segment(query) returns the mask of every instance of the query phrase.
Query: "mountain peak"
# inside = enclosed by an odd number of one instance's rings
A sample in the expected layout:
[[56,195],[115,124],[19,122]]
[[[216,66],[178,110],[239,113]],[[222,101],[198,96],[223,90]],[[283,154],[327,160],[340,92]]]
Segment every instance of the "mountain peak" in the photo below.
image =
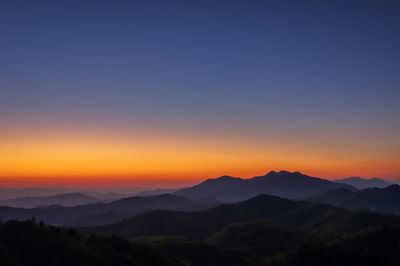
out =
[[226,175],[224,175],[218,178],[216,179],[233,179],[234,177]]
[[260,194],[268,194],[282,197],[299,199],[323,193],[330,189],[344,187],[353,188],[345,184],[341,184],[318,178],[305,175],[297,171],[293,172],[282,170],[278,172],[272,170],[264,176],[258,176],[247,179],[238,178],[229,176],[224,176],[213,179],[209,179],[197,185],[176,192],[177,194],[191,198],[213,198],[222,201],[234,202],[247,199]]
[[280,172],[279,170],[279,174],[291,174],[291,172],[285,170],[281,170]]
[[266,174],[266,176],[273,175],[304,175],[298,171],[292,172],[284,170],[279,170],[281,171],[277,172],[273,170],[272,170]]
[[226,183],[224,182],[229,182],[233,181],[233,182],[242,180],[242,179],[238,177],[234,177],[226,175],[221,176],[216,178],[210,178],[203,182],[204,183],[211,183],[222,182]]
[[272,175],[278,173],[276,171],[272,170],[265,175]]

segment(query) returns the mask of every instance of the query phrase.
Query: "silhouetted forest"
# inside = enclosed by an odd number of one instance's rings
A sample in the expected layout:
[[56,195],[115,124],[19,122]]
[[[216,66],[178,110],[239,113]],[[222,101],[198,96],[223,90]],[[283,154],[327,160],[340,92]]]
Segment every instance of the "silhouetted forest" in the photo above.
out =
[[351,211],[323,204],[294,201],[273,196],[261,195],[243,202],[223,205],[206,210],[193,212],[171,211],[164,210],[147,212],[115,224],[105,226],[74,228],[54,227],[33,219],[26,221],[11,221],[0,224],[0,265],[155,265],[219,265],[223,266],[234,265],[292,266],[321,265],[343,266],[358,265],[397,265],[400,261],[400,220],[398,216],[362,211]]

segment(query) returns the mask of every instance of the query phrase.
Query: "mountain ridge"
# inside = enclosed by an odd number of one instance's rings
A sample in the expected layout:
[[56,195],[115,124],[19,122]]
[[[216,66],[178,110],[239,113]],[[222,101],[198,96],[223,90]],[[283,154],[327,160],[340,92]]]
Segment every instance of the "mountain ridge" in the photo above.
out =
[[400,207],[398,203],[400,202],[400,185],[392,185],[385,188],[367,188],[362,190],[356,191],[345,190],[341,189],[331,190],[318,196],[308,198],[307,200],[313,202],[318,202],[353,210],[361,209],[364,210],[370,210],[385,213],[400,213]]
[[[107,203],[99,203],[82,205],[71,207],[64,207],[56,206],[49,208],[35,208],[31,209],[7,207],[0,207],[0,217],[4,220],[26,220],[34,217],[38,220],[43,220],[45,223],[53,225],[78,225],[77,221],[83,221],[88,225],[92,225],[117,222],[123,218],[129,217],[142,212],[158,209],[187,210],[196,210],[203,209],[215,206],[216,202],[204,201],[198,200],[171,194],[143,197],[134,197],[126,198]],[[100,220],[96,217],[102,217],[107,220]]]
[[66,193],[58,194],[50,196],[33,196],[21,197],[13,199],[1,200],[0,203],[1,206],[17,207],[22,208],[29,208],[42,207],[52,205],[59,205],[65,207],[70,207],[87,204],[99,203],[101,201],[95,197],[87,195],[83,193],[77,192]]
[[161,210],[143,213],[124,220],[118,223],[109,225],[90,227],[79,227],[78,230],[85,234],[116,235],[131,238],[142,236],[183,236],[195,239],[205,239],[209,237],[230,224],[254,220],[272,220],[287,226],[301,229],[308,233],[316,233],[325,238],[334,238],[343,234],[351,233],[368,227],[382,224],[391,221],[395,218],[372,212],[352,212],[344,209],[321,204],[296,201],[269,195],[259,195],[248,200],[236,203],[224,204],[205,210],[192,212]]
[[218,178],[210,179],[191,187],[182,189],[173,194],[199,199],[204,198],[214,198],[221,201],[230,202],[235,202],[245,200],[260,194],[268,194],[293,199],[300,199],[309,196],[320,194],[330,189],[344,187],[350,189],[354,189],[352,186],[338,183],[324,179],[305,175],[297,171],[291,172],[282,170],[278,172],[272,170],[263,176],[256,176],[252,178],[246,179],[228,176],[222,176]]
[[384,188],[394,184],[381,179],[376,177],[372,178],[352,177],[348,177],[350,178],[337,179],[332,181],[334,181],[340,183],[351,185],[357,188],[358,189],[363,189],[371,187],[375,187]]

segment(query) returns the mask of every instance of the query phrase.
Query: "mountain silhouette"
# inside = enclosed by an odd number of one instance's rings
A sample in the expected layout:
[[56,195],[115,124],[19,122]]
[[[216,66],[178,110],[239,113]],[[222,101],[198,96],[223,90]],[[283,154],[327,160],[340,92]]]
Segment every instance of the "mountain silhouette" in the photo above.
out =
[[285,226],[276,222],[265,220],[257,220],[231,224],[211,237],[206,242],[218,248],[218,250],[236,261],[246,259],[248,260],[255,257],[265,257],[288,249],[292,249],[307,242],[312,240],[314,237],[312,235],[291,227]]
[[82,232],[89,235],[117,235],[129,238],[141,236],[183,236],[195,239],[205,239],[233,223],[255,220],[273,220],[282,224],[302,230],[308,233],[317,234],[324,238],[334,238],[338,236],[358,231],[371,226],[380,225],[393,220],[392,216],[387,216],[372,212],[353,212],[340,208],[320,204],[305,202],[300,202],[269,195],[260,195],[242,202],[222,205],[206,210],[194,212],[188,212],[161,210],[144,213],[111,225],[77,228]]
[[24,197],[13,199],[4,200],[0,201],[1,206],[17,207],[24,208],[33,208],[43,206],[54,205],[58,205],[68,207],[81,205],[94,203],[98,203],[100,201],[97,198],[80,193],[67,193],[63,194],[60,194],[52,196],[32,197]]
[[351,191],[343,188],[329,191],[319,196],[313,197],[306,199],[313,202],[318,202],[346,208],[351,210],[355,210],[359,209],[364,210],[371,210],[380,212],[395,213],[400,213],[400,185],[392,185],[385,188],[369,188],[358,191]]
[[[22,222],[12,221],[0,224],[0,265],[9,266],[24,265],[28,266],[79,265],[91,266],[128,265],[185,265],[246,266],[250,265],[281,266],[297,266],[320,265],[336,266],[373,265],[391,266],[398,265],[400,260],[400,249],[398,244],[400,239],[400,229],[397,217],[385,216],[363,212],[346,212],[354,219],[337,219],[328,224],[323,218],[329,215],[329,211],[319,214],[321,219],[313,219],[307,227],[295,228],[272,220],[252,220],[230,224],[204,240],[195,240],[179,236],[145,236],[128,240],[117,236],[106,237],[102,236],[83,236],[74,229],[51,226],[31,220]],[[339,230],[336,235],[329,238],[322,238],[319,229],[325,222],[326,232],[345,225],[352,229],[346,232]],[[296,217],[302,220],[305,213],[296,211]],[[311,224],[315,229],[315,233],[308,233]],[[209,217],[210,221],[215,221],[213,217]],[[356,223],[362,226],[353,227]],[[259,197],[255,201],[264,200]],[[383,217],[387,219],[378,220]]]
[[170,189],[162,188],[158,188],[156,189],[146,190],[140,191],[134,194],[134,196],[154,196],[164,194],[169,194],[173,193],[179,189]]
[[363,189],[373,187],[384,188],[389,186],[393,184],[378,178],[372,178],[368,179],[359,177],[351,177],[349,178],[333,180],[336,182],[350,185],[358,189]]
[[[60,194],[73,193],[80,192],[76,189],[60,187],[35,187],[31,188],[27,187],[25,188],[0,188],[0,200],[4,200],[11,199],[27,197],[39,197],[54,196]],[[84,194],[88,195],[90,194],[85,193]]]
[[215,206],[216,203],[211,201],[204,201],[168,194],[144,197],[131,197],[111,202],[106,204],[102,203],[82,205],[73,207],[62,207],[58,206],[38,208],[28,209],[24,208],[0,207],[0,217],[3,221],[12,220],[26,220],[36,216],[36,220],[41,220],[48,224],[55,225],[97,225],[117,222],[123,218],[130,217],[139,213],[159,209],[182,210],[200,210]]
[[373,266],[377,265],[386,266],[394,266],[400,264],[400,248],[399,244],[400,236],[400,224],[395,225],[379,226],[363,230],[334,241],[326,242],[316,241],[300,247],[296,250],[287,251],[284,256],[283,254],[277,258],[271,259],[263,265],[271,266],[275,265],[284,266],[306,266],[313,265],[336,266],[349,266],[358,265]]
[[312,177],[296,172],[281,171],[279,172],[271,171],[263,176],[259,176],[248,179],[237,178],[237,177],[224,176],[214,179],[209,179],[197,185],[177,191],[175,194],[177,195],[200,199],[209,198],[213,198],[221,201],[234,202],[245,200],[260,194],[268,194],[293,199],[298,199],[321,194],[331,189],[342,188],[355,189],[351,186],[346,184],[342,184],[319,178]]
[[340,189],[336,189],[330,190],[318,196],[311,197],[307,198],[305,198],[306,201],[317,202],[331,205],[338,206],[338,204],[344,200],[345,200],[357,193],[356,191],[347,189],[348,188],[338,188]]
[[125,239],[116,237],[104,238],[94,237],[88,238],[84,237],[74,230],[69,228],[62,228],[50,226],[42,223],[38,224],[31,220],[22,222],[12,221],[5,223],[0,223],[0,264],[3,266],[69,266],[109,266],[146,265],[163,265],[167,266],[182,265],[175,262],[166,255],[146,245],[135,243]]

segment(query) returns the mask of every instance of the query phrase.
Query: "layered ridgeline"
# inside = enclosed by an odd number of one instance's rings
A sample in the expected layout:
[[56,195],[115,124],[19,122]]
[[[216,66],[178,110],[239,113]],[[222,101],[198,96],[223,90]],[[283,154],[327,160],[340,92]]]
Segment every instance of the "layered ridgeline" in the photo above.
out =
[[247,201],[223,205],[206,210],[194,212],[162,211],[153,211],[141,214],[114,225],[85,228],[77,228],[83,235],[72,229],[54,227],[33,221],[0,223],[0,265],[155,265],[190,265],[194,266],[207,265],[221,266],[242,265],[286,266],[309,265],[330,265],[334,266],[353,265],[397,265],[400,261],[399,249],[400,237],[399,217],[363,211],[350,211],[326,205],[306,202],[298,202],[273,196],[260,195]]
[[73,225],[77,226],[92,225],[98,225],[114,223],[124,218],[130,217],[139,213],[157,209],[180,210],[199,210],[208,208],[216,205],[216,202],[203,200],[199,200],[168,194],[145,197],[131,197],[107,203],[102,203],[82,205],[73,207],[68,207],[52,206],[32,209],[5,207],[0,207],[0,218],[2,221],[15,220],[26,220],[35,217],[35,219],[53,225]]
[[[17,220],[25,220],[34,217],[38,220],[43,220],[46,224],[59,225],[88,226],[110,224],[140,213],[156,209],[179,210],[191,211],[204,209],[214,206],[220,201],[235,202],[248,199],[260,194],[268,194],[291,198],[302,198],[320,194],[330,189],[343,188],[353,189],[350,185],[341,184],[318,178],[309,177],[298,172],[289,172],[283,171],[277,172],[271,171],[267,175],[248,179],[235,178],[226,176],[215,179],[209,179],[195,186],[177,191],[173,195],[167,194],[153,196],[131,197],[106,203],[99,203],[85,204],[83,203],[98,202],[96,198],[79,193],[72,193],[43,197],[32,197],[3,201],[3,205],[9,205],[23,208],[0,207],[0,221]],[[143,195],[157,194],[165,191],[159,190],[145,191]],[[27,207],[42,206],[56,204],[51,206],[28,209]],[[64,207],[55,205],[72,205],[72,207]],[[84,204],[75,207],[79,203]]]
[[[221,205],[211,209],[196,212],[156,211],[141,214],[116,224],[110,225],[76,229],[86,235],[117,236],[145,243],[158,250],[187,265],[292,265],[325,265],[323,262],[333,260],[326,265],[359,265],[367,260],[361,254],[365,253],[370,260],[379,263],[373,265],[397,265],[395,264],[386,264],[385,258],[390,262],[400,258],[399,254],[400,232],[398,225],[400,221],[398,217],[378,214],[374,212],[362,211],[351,211],[322,204],[294,201],[273,196],[261,195],[243,202]],[[304,263],[302,259],[303,254],[316,256],[307,259],[310,263]],[[384,244],[385,250],[379,245],[379,241],[384,241],[385,237],[390,245]],[[314,255],[315,249],[323,251],[323,256]],[[337,250],[347,249],[344,257]],[[382,230],[394,234],[379,235]],[[363,246],[360,241],[364,241],[368,238],[368,245]],[[383,253],[371,252],[370,248],[375,248]]]
[[354,177],[349,177],[351,178],[339,179],[333,180],[336,182],[350,185],[358,189],[372,188],[373,187],[384,188],[394,184],[378,178],[372,178],[366,179],[368,178]]
[[369,188],[358,191],[355,191],[344,188],[337,189],[326,192],[318,196],[307,198],[308,201],[324,203],[345,208],[352,210],[360,209],[361,210],[369,210],[387,213],[400,213],[400,185],[392,185],[385,188]]
[[27,187],[29,188],[0,188],[0,200],[5,200],[18,198],[29,197],[41,197],[52,196],[60,194],[73,193],[80,192],[76,190],[77,189],[58,187],[54,187],[40,188],[42,187],[31,188]]
[[279,171],[281,172],[270,171],[269,173],[263,176],[259,176],[248,179],[237,178],[237,177],[224,176],[214,179],[209,179],[197,185],[175,192],[176,195],[200,199],[211,198],[228,202],[234,202],[248,199],[260,194],[268,194],[293,199],[298,199],[321,194],[329,190],[340,188],[354,189],[352,186],[334,182],[324,179],[312,177],[296,172]]
[[400,226],[396,224],[372,227],[334,240],[323,240],[314,235],[270,221],[253,221],[231,224],[211,237],[203,241],[196,241],[182,237],[143,237],[130,240],[118,237],[84,237],[73,229],[52,227],[42,224],[37,224],[32,221],[14,222],[0,223],[0,264],[6,266],[28,266],[79,265],[92,266],[145,265],[187,265],[198,266],[202,265],[227,266],[235,265],[296,266],[322,265],[336,266],[371,265],[392,266],[400,264]]
[[[28,197],[3,201],[4,205],[9,205],[30,207],[57,204],[51,206],[28,209],[24,208],[0,207],[0,221],[31,219],[34,216],[38,221],[43,220],[46,224],[70,226],[90,226],[111,224],[140,213],[158,209],[192,211],[205,209],[215,206],[221,202],[235,202],[248,199],[260,194],[267,194],[296,199],[305,199],[352,209],[364,209],[398,213],[400,208],[396,205],[399,200],[399,191],[398,186],[391,186],[385,189],[373,189],[358,191],[352,186],[314,177],[310,177],[297,172],[280,171],[280,172],[271,171],[264,176],[260,176],[249,179],[244,179],[225,176],[214,179],[209,179],[197,185],[177,191],[173,194],[165,194],[153,196],[131,197],[106,203],[101,203],[83,204],[92,202],[98,202],[97,198],[79,193],[70,193],[59,195],[43,197]],[[153,190],[143,194],[157,194],[165,191],[161,190]],[[72,207],[63,207],[58,205],[73,205]],[[74,206],[80,203],[85,205]]]
[[100,202],[100,200],[92,196],[87,195],[82,193],[65,193],[63,194],[59,194],[51,196],[22,197],[13,199],[1,200],[0,202],[0,206],[4,206],[26,208],[32,208],[44,206],[54,205],[58,205],[68,207],[96,203]]
[[128,238],[135,238],[143,235],[150,236],[183,236],[199,240],[208,238],[232,223],[259,220],[272,220],[283,225],[295,228],[311,234],[317,234],[321,237],[330,239],[369,227],[383,224],[396,220],[396,217],[381,215],[377,213],[364,211],[352,212],[344,209],[315,203],[295,201],[274,196],[260,195],[246,201],[230,204],[224,204],[207,210],[191,212],[161,210],[144,213],[111,225],[77,228],[85,234],[106,235],[116,235]]

